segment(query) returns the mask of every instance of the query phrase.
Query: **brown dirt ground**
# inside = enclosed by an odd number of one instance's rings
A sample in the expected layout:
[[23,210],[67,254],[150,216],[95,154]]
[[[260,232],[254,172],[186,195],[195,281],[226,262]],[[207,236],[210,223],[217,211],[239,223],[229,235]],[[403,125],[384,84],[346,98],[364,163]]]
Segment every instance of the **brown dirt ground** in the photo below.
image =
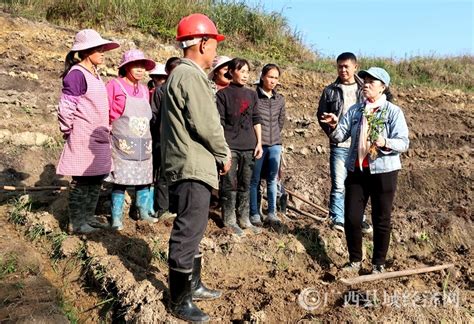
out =
[[[403,108],[410,128],[410,151],[403,156],[403,169],[400,173],[393,215],[393,232],[387,269],[394,271],[435,264],[455,263],[453,270],[362,284],[348,288],[338,280],[344,276],[340,270],[347,258],[344,236],[331,230],[326,222],[318,222],[290,212],[281,229],[265,229],[262,234],[236,238],[223,229],[219,211],[213,209],[202,247],[205,254],[204,281],[210,286],[223,289],[224,297],[216,301],[198,303],[215,321],[292,322],[329,321],[472,321],[474,308],[473,277],[472,151],[474,122],[474,94],[460,91],[408,86],[392,88],[397,104]],[[18,193],[1,191],[0,196],[0,271],[0,322],[24,322],[52,320],[59,322],[66,321],[63,299],[74,307],[80,322],[123,320],[138,322],[177,321],[166,311],[167,277],[166,254],[171,222],[164,221],[152,226],[127,218],[124,231],[120,233],[106,232],[85,237],[67,237],[60,250],[60,257],[50,258],[55,250],[51,246],[51,233],[60,233],[67,221],[65,193],[51,192],[30,193],[31,211],[21,211],[25,218],[24,226],[11,224],[8,219],[17,204]],[[51,136],[55,141],[39,147],[16,146],[8,140],[0,145],[0,185],[65,185],[67,181],[56,176],[54,168],[61,150],[61,142],[56,120],[56,109],[63,58],[71,44],[74,31],[0,14],[0,129],[15,133],[34,131]],[[280,92],[286,96],[288,115],[284,133],[286,167],[284,175],[286,186],[322,206],[327,206],[330,186],[329,177],[327,140],[314,119],[314,109],[323,86],[332,81],[333,76],[286,67]],[[156,59],[161,61],[177,52],[156,44],[152,38],[132,31],[126,35],[105,33],[130,47],[132,40]],[[108,188],[104,187],[98,211],[105,221],[109,214]],[[49,234],[34,240],[23,234],[31,231],[41,225]],[[109,54],[106,64],[111,72],[120,59],[121,50]],[[16,262],[15,271],[3,274],[6,262],[12,255]],[[324,217],[321,213],[295,200],[290,204]],[[364,246],[369,258],[372,247],[371,237],[366,237]],[[309,310],[300,306],[301,299],[315,309]],[[459,297],[458,302],[443,297],[451,297]],[[368,269],[370,261],[366,260],[363,266]]]

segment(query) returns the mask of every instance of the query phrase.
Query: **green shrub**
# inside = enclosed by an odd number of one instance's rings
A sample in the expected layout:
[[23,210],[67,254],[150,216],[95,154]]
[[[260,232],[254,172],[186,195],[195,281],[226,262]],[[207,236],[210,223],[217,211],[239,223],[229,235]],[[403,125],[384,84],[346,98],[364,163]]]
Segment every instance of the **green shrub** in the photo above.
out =
[[[474,64],[474,56],[465,55],[456,57],[416,57],[398,60],[387,58],[359,57],[359,71],[374,66],[385,68],[390,75],[392,84],[405,86],[422,85],[440,88],[458,88],[467,91],[474,91]],[[335,79],[337,74],[336,65],[334,59],[324,58],[318,58],[317,60],[307,61],[298,64],[299,68],[316,72],[333,74]]]
[[[227,40],[222,43],[223,52],[229,55],[246,57],[254,61],[272,61],[282,65],[295,64],[302,69],[325,73],[337,74],[333,59],[317,57],[319,55],[303,45],[301,35],[289,26],[287,19],[281,13],[275,12],[268,13],[263,10],[263,5],[250,6],[243,0],[94,0],[87,1],[79,0],[0,0],[2,10],[10,13],[47,20],[60,25],[79,28],[91,27],[123,31],[129,28],[136,28],[145,33],[151,34],[163,42],[170,43],[174,42],[176,27],[181,17],[197,12],[207,14],[216,24],[220,32],[227,36]],[[378,58],[364,57],[360,58],[360,69],[376,66],[385,68],[391,76],[394,84],[401,85],[427,85],[435,87],[458,88],[469,91],[474,91],[474,56],[465,55],[457,57],[417,57],[398,60],[387,58]]]
[[241,0],[101,0],[83,1],[79,0],[2,0],[3,10],[28,16],[35,15],[39,18],[44,18],[53,23],[81,28],[88,27],[98,27],[120,29],[134,27],[161,39],[166,42],[170,42],[174,40],[177,24],[181,18],[192,13],[199,12],[208,15],[216,24],[220,32],[227,36],[227,41],[223,43],[223,48],[239,52],[250,49],[252,54],[257,54],[262,59],[270,59],[280,61],[299,61],[312,58],[312,54],[302,43],[299,34],[291,29],[286,19],[279,12],[265,13],[261,6],[251,7]]

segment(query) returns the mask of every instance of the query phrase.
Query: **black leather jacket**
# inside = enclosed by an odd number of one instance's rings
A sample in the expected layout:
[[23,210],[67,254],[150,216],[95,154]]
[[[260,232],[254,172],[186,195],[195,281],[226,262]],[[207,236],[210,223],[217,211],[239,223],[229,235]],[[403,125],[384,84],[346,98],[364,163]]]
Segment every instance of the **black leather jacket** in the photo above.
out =
[[[341,113],[343,110],[343,95],[342,90],[340,86],[340,80],[338,77],[335,82],[327,86],[323,91],[320,99],[318,108],[316,116],[321,127],[325,132],[328,136],[331,132],[331,128],[327,124],[320,121],[323,113],[333,113],[340,118]],[[357,96],[359,102],[363,102],[363,96],[362,92],[363,84],[363,80],[356,75],[355,76],[355,80],[358,85]]]

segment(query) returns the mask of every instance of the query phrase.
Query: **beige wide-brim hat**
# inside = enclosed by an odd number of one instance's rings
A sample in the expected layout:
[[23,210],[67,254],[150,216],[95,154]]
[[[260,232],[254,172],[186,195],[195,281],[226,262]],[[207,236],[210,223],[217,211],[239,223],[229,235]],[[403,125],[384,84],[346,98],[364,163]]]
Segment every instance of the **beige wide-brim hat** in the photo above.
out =
[[211,81],[213,79],[215,71],[219,69],[220,67],[229,62],[233,59],[227,56],[216,56],[213,61],[211,70],[208,75],[208,77]]
[[149,73],[150,76],[157,75],[162,75],[166,76],[167,74],[165,70],[165,64],[156,64],[156,67],[151,71]]
[[85,29],[78,32],[75,36],[74,43],[71,51],[77,52],[97,47],[102,46],[103,50],[107,51],[118,48],[120,46],[118,43],[104,39],[100,36],[98,32],[92,29]]

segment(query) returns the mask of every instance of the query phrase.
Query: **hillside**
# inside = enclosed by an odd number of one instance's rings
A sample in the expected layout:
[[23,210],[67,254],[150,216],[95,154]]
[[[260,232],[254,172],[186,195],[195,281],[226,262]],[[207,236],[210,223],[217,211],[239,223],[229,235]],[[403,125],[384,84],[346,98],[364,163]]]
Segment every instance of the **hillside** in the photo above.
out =
[[[404,111],[410,130],[410,150],[403,157],[393,216],[393,232],[388,265],[390,271],[447,263],[456,264],[453,270],[349,286],[342,285],[340,269],[347,259],[344,236],[330,229],[327,222],[318,222],[290,211],[281,232],[266,229],[262,234],[236,238],[223,228],[219,210],[212,211],[202,248],[205,252],[204,282],[225,292],[223,298],[213,302],[198,303],[216,321],[246,321],[271,323],[308,321],[397,321],[472,321],[474,300],[472,191],[474,108],[474,94],[467,90],[405,84],[392,87],[396,102]],[[26,193],[0,191],[0,322],[67,321],[92,322],[120,320],[139,322],[177,321],[167,311],[167,244],[172,223],[165,221],[152,226],[126,218],[124,232],[108,232],[87,236],[71,236],[64,233],[67,217],[67,192],[37,191]],[[71,45],[75,31],[1,13],[0,22],[0,185],[25,186],[48,186],[67,185],[69,179],[55,176],[55,166],[62,148],[62,142],[57,123],[56,108],[61,86],[60,74],[64,57]],[[324,86],[334,79],[334,73],[309,71],[288,64],[282,76],[280,92],[286,96],[287,114],[284,135],[286,166],[284,177],[287,188],[297,192],[320,206],[327,206],[330,186],[329,176],[327,139],[314,118],[315,107]],[[103,34],[122,43],[121,49],[110,53],[103,68],[105,80],[114,75],[122,52],[137,45],[158,62],[180,53],[171,46],[159,43],[152,36],[132,30]],[[321,299],[306,301],[316,307],[311,311],[300,306],[299,297],[306,288],[314,288]],[[97,214],[109,218],[110,188],[104,186]],[[289,204],[324,217],[320,212],[295,200]],[[364,246],[369,255],[372,248],[371,237],[365,237]],[[263,63],[253,60],[257,69]]]

